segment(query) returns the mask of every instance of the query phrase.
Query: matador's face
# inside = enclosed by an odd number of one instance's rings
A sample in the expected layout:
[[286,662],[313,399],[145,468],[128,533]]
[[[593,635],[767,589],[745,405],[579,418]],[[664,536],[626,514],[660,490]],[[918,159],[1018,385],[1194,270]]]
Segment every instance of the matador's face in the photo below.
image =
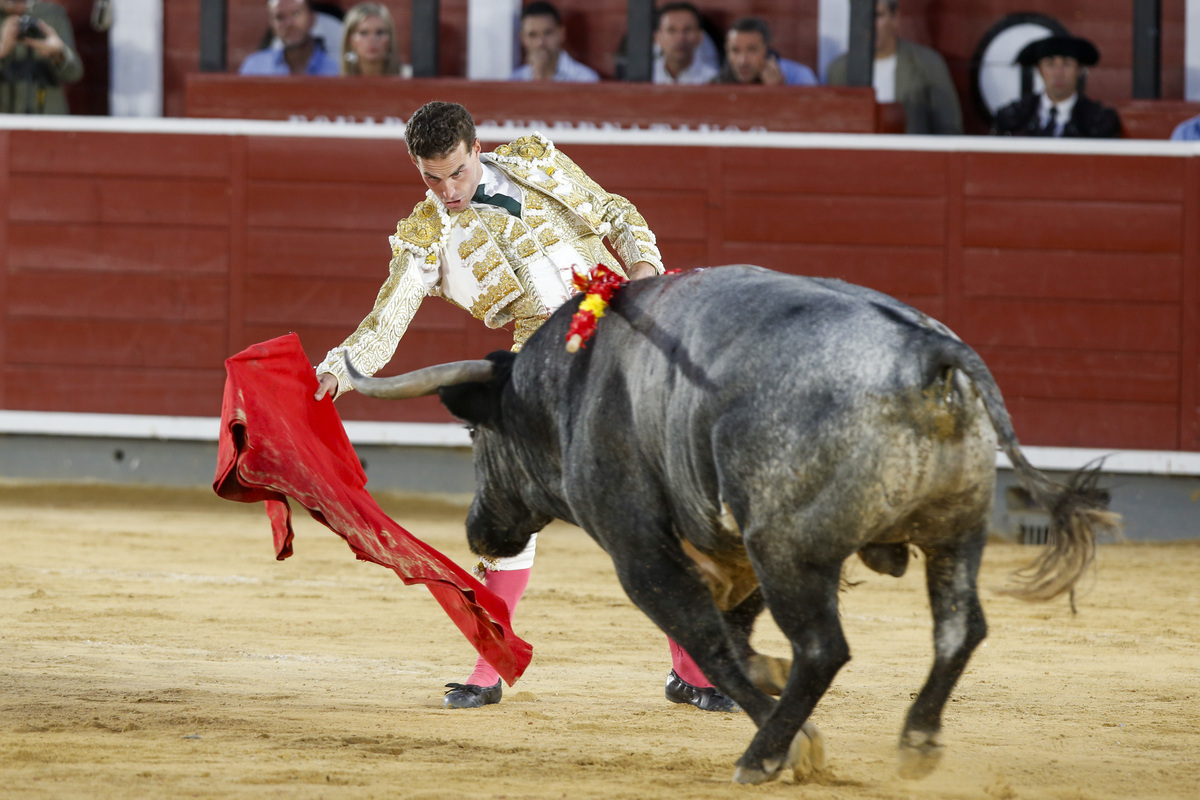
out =
[[425,184],[445,206],[450,213],[459,213],[467,208],[482,178],[482,165],[480,159],[481,145],[477,138],[469,149],[462,141],[447,156],[427,159],[409,155],[420,172]]

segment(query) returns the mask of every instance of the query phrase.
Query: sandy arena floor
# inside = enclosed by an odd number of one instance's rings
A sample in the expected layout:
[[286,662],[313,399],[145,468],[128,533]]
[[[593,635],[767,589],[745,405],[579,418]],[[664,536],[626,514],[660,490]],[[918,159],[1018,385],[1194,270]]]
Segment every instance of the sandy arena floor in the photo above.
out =
[[[734,764],[753,732],[748,717],[707,713],[665,702],[661,690],[669,664],[665,638],[625,599],[606,556],[579,530],[557,525],[540,538],[538,565],[515,626],[536,647],[533,665],[499,705],[475,711],[445,711],[440,704],[442,683],[464,679],[475,655],[423,587],[406,587],[386,569],[356,561],[341,539],[300,513],[294,558],[276,563],[262,506],[241,506],[200,491],[136,493],[112,488],[63,489],[6,485],[0,489],[0,792],[3,798],[593,798],[954,798],[1087,800],[1200,797],[1200,539],[1169,545],[1107,545],[1073,617],[1064,601],[1034,606],[988,593],[984,598],[992,635],[976,653],[944,716],[947,753],[939,771],[920,783],[898,778],[894,751],[902,718],[931,661],[930,623],[919,562],[899,581],[855,567],[851,575],[863,583],[842,596],[843,621],[854,655],[813,716],[825,736],[829,764],[817,782],[740,787],[730,784]],[[391,516],[462,563],[470,562],[461,530],[464,509],[404,498],[384,498]],[[1004,543],[989,545],[980,584],[995,587],[1032,551]],[[766,652],[786,653],[777,630],[764,618],[756,642]]]

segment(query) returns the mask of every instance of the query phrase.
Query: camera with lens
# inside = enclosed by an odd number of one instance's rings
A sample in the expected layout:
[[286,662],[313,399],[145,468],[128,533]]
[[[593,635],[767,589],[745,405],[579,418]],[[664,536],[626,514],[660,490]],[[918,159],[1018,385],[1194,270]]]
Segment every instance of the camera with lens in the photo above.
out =
[[20,16],[18,22],[17,39],[41,39],[46,37],[41,29],[37,18],[27,14]]

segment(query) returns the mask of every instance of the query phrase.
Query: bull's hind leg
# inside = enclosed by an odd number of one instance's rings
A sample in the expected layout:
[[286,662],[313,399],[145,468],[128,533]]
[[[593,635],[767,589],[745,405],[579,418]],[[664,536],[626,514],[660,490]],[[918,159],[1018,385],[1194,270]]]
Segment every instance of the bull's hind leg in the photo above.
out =
[[908,713],[900,743],[900,772],[904,778],[920,778],[930,773],[938,764],[942,751],[939,739],[943,708],[962,673],[972,652],[986,636],[987,628],[977,591],[976,580],[986,535],[984,526],[980,525],[959,541],[923,547],[926,557],[926,580],[934,623],[935,660],[928,679]]
[[732,643],[737,653],[746,663],[749,676],[756,686],[771,695],[778,696],[783,690],[791,665],[791,660],[759,653],[751,646],[750,640],[756,620],[765,607],[760,586],[734,608],[724,612],[724,616]]
[[838,619],[837,598],[842,563],[812,564],[778,553],[764,553],[755,561],[766,603],[780,628],[792,643],[793,661],[787,681],[774,712],[760,729],[739,761],[734,780],[740,783],[759,783],[776,778],[782,769],[791,768],[800,778],[823,766],[823,744],[818,731],[807,719],[839,670],[849,659],[849,648]]

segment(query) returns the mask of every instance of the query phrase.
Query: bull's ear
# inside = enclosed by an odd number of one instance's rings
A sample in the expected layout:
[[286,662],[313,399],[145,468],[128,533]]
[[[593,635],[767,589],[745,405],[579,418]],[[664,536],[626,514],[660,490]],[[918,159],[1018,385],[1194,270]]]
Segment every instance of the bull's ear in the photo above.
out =
[[491,379],[486,382],[469,382],[438,388],[438,394],[445,407],[457,418],[473,426],[498,427],[500,420],[500,398],[511,377],[511,369],[515,354],[507,351],[497,351],[486,357],[496,365]]

